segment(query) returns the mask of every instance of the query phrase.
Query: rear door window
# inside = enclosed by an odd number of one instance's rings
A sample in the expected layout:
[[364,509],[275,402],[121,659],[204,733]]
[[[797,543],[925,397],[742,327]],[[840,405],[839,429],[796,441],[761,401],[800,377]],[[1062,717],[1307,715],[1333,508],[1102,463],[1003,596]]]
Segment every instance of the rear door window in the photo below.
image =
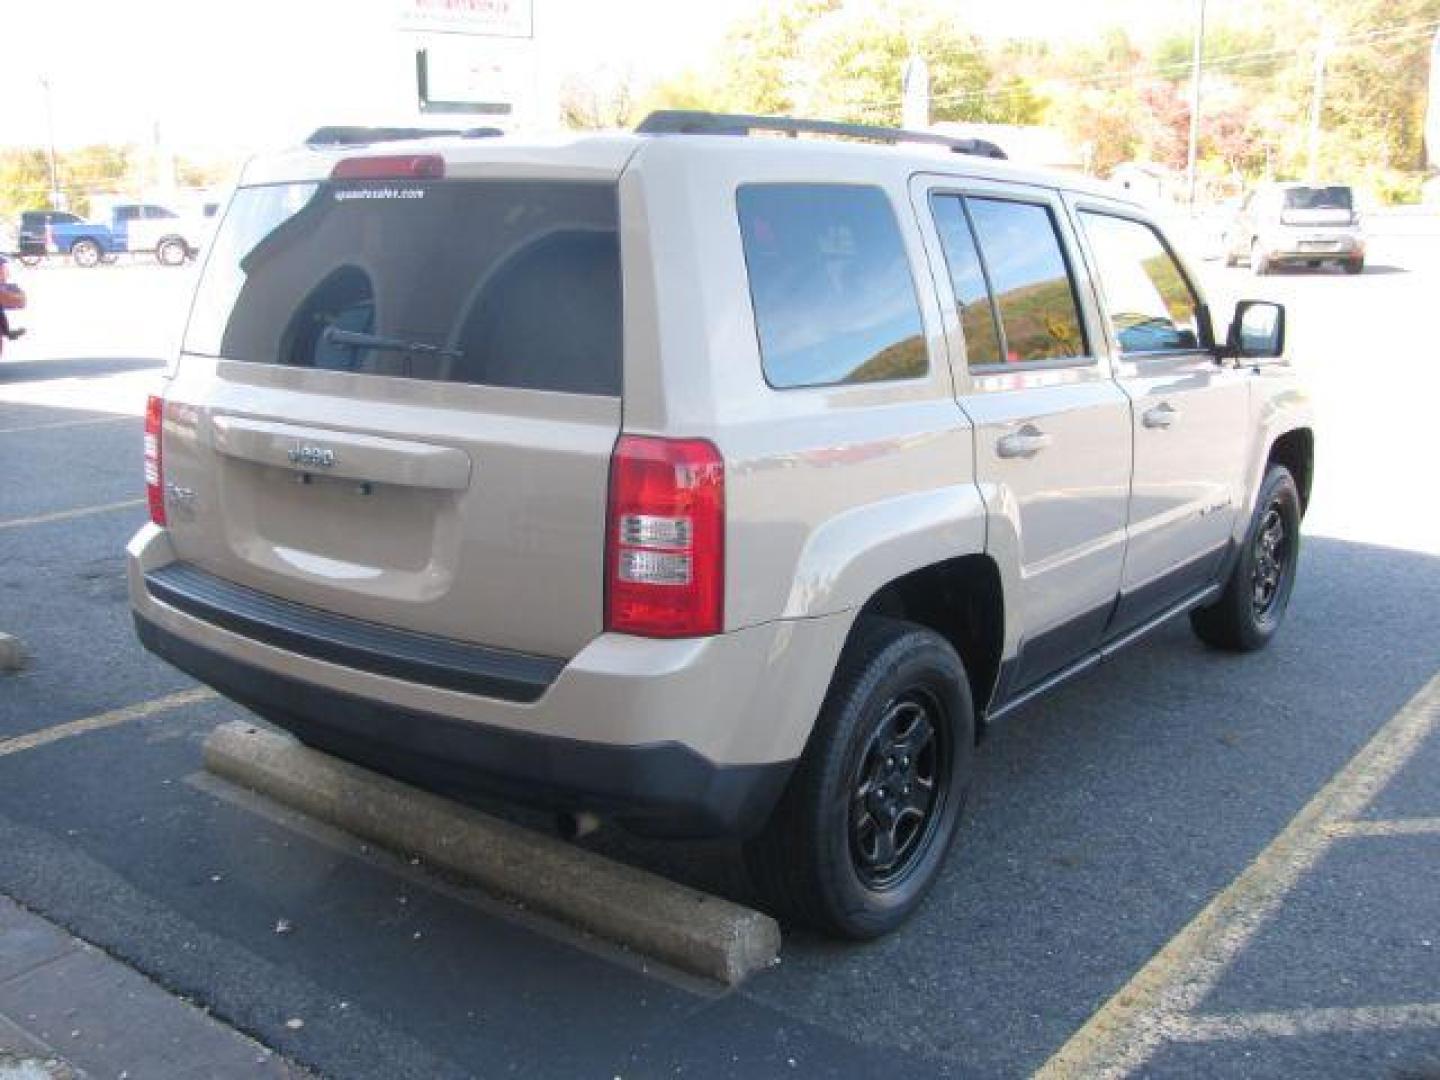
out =
[[853,185],[767,184],[739,187],[737,206],[764,375],[771,387],[782,388],[873,382],[920,377],[928,371],[925,334],[909,261],[890,200],[881,188]]
[[430,181],[296,183],[241,188],[225,212],[200,284],[186,335],[186,350],[227,359],[393,377],[601,395],[620,393],[622,313],[617,199],[615,185],[569,181],[440,180]]
[[932,210],[947,266],[963,334],[968,365],[981,366],[1002,362],[1002,354],[997,319],[990,291],[964,203],[959,196],[937,195],[932,200]]
[[1154,230],[1139,221],[1083,210],[1079,217],[1094,256],[1113,331],[1123,353],[1137,353],[1193,350],[1199,347],[1198,301],[1178,264]]
[[1042,204],[984,197],[965,197],[1000,316],[1007,364],[1083,358],[1088,353],[1074,285],[1054,217],[1049,207]]

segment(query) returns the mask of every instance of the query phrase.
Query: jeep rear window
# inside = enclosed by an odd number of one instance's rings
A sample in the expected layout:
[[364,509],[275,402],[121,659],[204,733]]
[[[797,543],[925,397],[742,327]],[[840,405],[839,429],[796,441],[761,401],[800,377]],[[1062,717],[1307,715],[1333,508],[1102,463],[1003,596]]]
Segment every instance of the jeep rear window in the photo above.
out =
[[186,351],[233,360],[405,378],[618,396],[621,376],[621,294],[616,187],[610,184],[551,181],[445,180],[282,184],[241,188],[224,214],[197,293],[185,339]]
[[917,294],[894,212],[887,195],[877,187],[806,184],[743,185],[737,192],[737,206],[764,375],[771,387],[786,388],[883,381],[924,376],[929,366]]

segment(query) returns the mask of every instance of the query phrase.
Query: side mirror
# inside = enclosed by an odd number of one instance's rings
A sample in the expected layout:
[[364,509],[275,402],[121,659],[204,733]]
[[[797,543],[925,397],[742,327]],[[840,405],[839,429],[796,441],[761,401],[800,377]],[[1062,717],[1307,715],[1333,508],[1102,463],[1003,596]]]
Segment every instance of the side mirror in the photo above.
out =
[[1234,317],[1227,334],[1226,344],[1218,351],[1221,358],[1255,359],[1278,358],[1284,353],[1286,323],[1284,306],[1267,301],[1245,300],[1237,304]]

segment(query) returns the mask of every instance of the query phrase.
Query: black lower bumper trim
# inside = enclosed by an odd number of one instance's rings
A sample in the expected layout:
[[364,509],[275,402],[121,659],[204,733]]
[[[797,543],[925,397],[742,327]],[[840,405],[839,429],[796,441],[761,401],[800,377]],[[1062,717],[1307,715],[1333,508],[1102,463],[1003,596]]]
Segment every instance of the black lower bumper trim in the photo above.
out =
[[135,621],[140,640],[150,651],[313,746],[397,778],[460,798],[490,797],[552,810],[593,812],[649,834],[702,836],[751,833],[764,823],[787,781],[794,763],[720,766],[679,743],[619,746],[517,732],[359,698],[250,665],[195,644],[136,614]]
[[174,563],[145,574],[146,589],[157,599],[185,613],[244,636],[306,656],[414,682],[527,704],[540,698],[565,666],[562,660],[502,650],[379,625],[307,607],[224,580],[185,563]]

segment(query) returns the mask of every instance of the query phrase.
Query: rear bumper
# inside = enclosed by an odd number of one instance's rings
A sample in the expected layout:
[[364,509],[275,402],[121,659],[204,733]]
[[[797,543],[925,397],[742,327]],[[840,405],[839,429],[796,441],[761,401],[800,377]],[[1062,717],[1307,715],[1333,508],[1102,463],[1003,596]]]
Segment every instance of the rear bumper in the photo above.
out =
[[1351,235],[1345,235],[1313,239],[1282,236],[1273,238],[1266,250],[1267,258],[1272,262],[1345,261],[1364,257],[1366,246],[1362,237]]
[[461,798],[485,795],[546,809],[596,812],[643,831],[673,835],[707,835],[750,832],[762,825],[789,777],[791,763],[724,766],[708,761],[680,744],[620,747],[511,732],[353,697],[242,663],[192,643],[136,614],[135,623],[141,642],[153,653],[311,745],[376,770]]
[[[242,621],[231,621],[199,606],[166,602],[146,581],[177,579],[158,571],[178,565],[165,530],[146,525],[130,544],[129,575],[132,606],[141,640],[151,651],[265,718],[343,757],[454,795],[487,795],[546,808],[595,812],[648,832],[695,835],[749,832],[764,822],[803,749],[850,625],[849,614],[772,623],[703,639],[665,641],[602,634],[521,701],[435,683],[422,669],[398,670],[355,653],[309,654]],[[274,620],[276,610],[244,612]],[[218,607],[230,602],[217,593],[208,597]]]

